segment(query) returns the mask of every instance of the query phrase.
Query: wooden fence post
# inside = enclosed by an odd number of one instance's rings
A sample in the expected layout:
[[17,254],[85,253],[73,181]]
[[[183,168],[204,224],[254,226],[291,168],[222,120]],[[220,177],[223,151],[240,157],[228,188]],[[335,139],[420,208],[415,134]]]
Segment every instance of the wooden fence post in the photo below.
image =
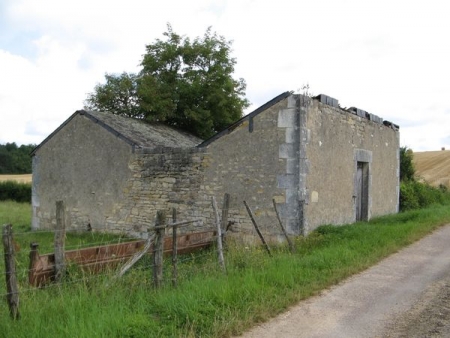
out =
[[64,254],[65,246],[65,218],[64,201],[56,201],[56,227],[54,241],[54,246],[55,268],[55,282],[61,282],[65,274],[65,264],[64,260],[65,252]]
[[225,266],[223,253],[222,242],[222,237],[221,226],[218,213],[216,200],[214,196],[212,196],[212,204],[214,212],[215,217],[215,221],[217,229],[217,239],[218,253],[218,257],[219,263],[224,273],[225,271],[226,273],[226,268]]
[[36,263],[39,259],[39,251],[38,253],[39,244],[35,242],[31,242],[33,243],[30,243],[30,249],[29,260],[30,260],[28,277],[29,279],[29,284],[34,286],[38,286],[36,274],[36,270],[35,265]]
[[166,227],[166,216],[165,212],[160,210],[161,211],[157,211],[155,229],[155,238],[153,256],[153,283],[155,288],[159,288],[162,284],[163,278],[163,259],[164,239]]
[[246,201],[243,202],[245,206],[253,224],[259,236],[269,255],[272,256],[270,249],[263,236],[259,229],[252,212],[248,205]]
[[283,225],[277,209],[275,199],[273,199],[273,204],[276,214],[279,224],[286,239],[288,243],[291,253],[293,253],[295,252],[295,248],[285,229],[285,228]]
[[222,234],[222,240],[227,228],[228,216],[229,207],[230,199],[230,195],[227,193],[225,193],[224,196],[222,212],[221,224]]
[[[177,266],[177,252],[178,248],[177,244],[177,225],[174,225],[173,228],[172,241],[173,239],[172,246],[172,263],[173,267],[172,278],[172,283],[173,287],[177,287],[177,279],[178,275]],[[172,222],[176,224],[177,216],[176,208],[172,208]]]
[[3,226],[3,243],[4,247],[5,267],[5,272],[7,291],[7,301],[9,308],[11,317],[15,320],[19,319],[20,316],[19,311],[19,296],[17,280],[16,272],[15,259],[15,252],[12,234],[12,224],[7,224]]

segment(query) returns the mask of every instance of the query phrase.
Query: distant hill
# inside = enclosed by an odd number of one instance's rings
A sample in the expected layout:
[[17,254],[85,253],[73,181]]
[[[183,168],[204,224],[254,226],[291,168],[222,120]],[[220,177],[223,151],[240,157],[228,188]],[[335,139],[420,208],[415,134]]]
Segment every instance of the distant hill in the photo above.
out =
[[450,150],[442,150],[439,151],[414,152],[413,160],[415,167],[417,176],[430,184],[434,186],[438,186],[442,184],[450,188]]

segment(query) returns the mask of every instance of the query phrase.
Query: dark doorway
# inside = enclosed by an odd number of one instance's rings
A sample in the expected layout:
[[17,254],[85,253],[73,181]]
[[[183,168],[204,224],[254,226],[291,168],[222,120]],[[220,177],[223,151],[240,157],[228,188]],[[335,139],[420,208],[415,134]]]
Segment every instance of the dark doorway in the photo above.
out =
[[357,162],[356,188],[356,221],[364,221],[368,220],[369,185],[369,163],[365,162]]

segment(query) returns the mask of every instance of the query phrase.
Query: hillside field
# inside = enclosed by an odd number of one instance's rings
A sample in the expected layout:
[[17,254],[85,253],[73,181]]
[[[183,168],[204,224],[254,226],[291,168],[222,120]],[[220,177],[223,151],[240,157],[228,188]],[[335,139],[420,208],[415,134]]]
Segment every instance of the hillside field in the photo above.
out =
[[438,186],[442,184],[450,188],[450,150],[441,150],[438,151],[414,152],[413,159],[416,171],[417,176],[430,184],[434,186]]
[[31,183],[32,181],[32,174],[23,174],[21,175],[0,175],[0,182],[5,181],[15,181],[21,183]]

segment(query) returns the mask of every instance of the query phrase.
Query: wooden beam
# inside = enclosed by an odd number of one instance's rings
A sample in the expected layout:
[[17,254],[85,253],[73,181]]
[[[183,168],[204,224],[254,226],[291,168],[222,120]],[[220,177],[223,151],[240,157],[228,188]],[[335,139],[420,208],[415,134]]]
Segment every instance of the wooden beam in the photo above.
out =
[[272,256],[271,251],[261,232],[260,231],[258,226],[253,215],[253,214],[246,201],[243,202],[245,206],[253,224],[257,232],[257,233],[266,249],[269,255]]

